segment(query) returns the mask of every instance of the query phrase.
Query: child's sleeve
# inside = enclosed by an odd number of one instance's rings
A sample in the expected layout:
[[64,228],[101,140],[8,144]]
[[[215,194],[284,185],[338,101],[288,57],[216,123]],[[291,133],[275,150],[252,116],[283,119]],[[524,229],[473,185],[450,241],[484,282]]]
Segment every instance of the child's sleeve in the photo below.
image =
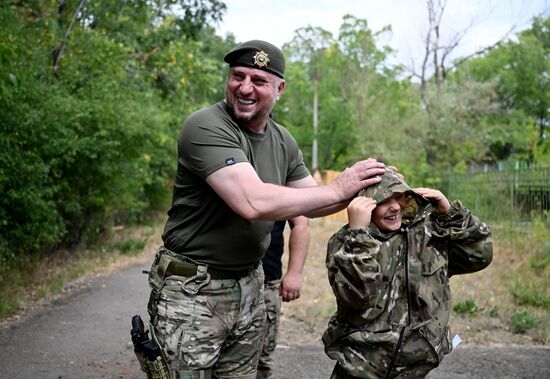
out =
[[339,307],[343,307],[349,310],[363,310],[375,306],[377,301],[382,279],[380,271],[380,266],[376,258],[379,250],[379,244],[364,228],[356,229],[351,229],[346,225],[329,240],[327,251],[326,264],[330,284],[337,300]]
[[433,234],[444,239],[447,243],[448,247],[449,265],[449,275],[470,273],[482,270],[490,264],[493,255],[491,230],[489,226],[482,222],[458,201],[454,201],[451,205],[451,208],[444,214],[434,216],[433,228],[434,228]]

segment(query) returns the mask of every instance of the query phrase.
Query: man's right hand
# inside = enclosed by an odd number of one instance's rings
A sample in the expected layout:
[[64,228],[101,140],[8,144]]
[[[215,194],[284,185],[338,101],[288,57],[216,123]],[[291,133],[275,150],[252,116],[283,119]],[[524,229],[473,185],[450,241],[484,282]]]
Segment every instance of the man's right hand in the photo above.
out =
[[331,182],[327,185],[330,187],[341,196],[343,201],[348,200],[364,188],[379,183],[381,180],[380,175],[384,174],[385,170],[385,165],[370,157],[369,159],[357,162],[351,168],[347,168]]

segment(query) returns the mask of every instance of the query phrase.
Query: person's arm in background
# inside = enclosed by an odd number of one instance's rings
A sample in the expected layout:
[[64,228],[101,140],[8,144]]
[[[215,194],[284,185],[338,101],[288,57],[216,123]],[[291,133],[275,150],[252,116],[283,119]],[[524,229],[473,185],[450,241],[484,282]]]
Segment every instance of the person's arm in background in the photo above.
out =
[[308,251],[310,238],[309,223],[309,218],[300,216],[289,220],[289,224],[291,229],[289,239],[289,259],[286,272],[281,282],[280,290],[280,294],[284,302],[288,302],[299,298],[301,294],[302,280],[302,273]]

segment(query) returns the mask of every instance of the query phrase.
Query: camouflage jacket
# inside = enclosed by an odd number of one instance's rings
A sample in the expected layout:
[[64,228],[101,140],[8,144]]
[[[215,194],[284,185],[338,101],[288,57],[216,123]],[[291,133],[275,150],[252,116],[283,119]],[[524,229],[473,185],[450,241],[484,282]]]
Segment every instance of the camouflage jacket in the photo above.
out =
[[452,275],[475,272],[488,266],[492,258],[492,242],[490,228],[457,201],[453,202],[449,211],[441,215],[433,213],[433,207],[428,201],[414,193],[409,199],[415,200],[406,213],[408,225],[404,223],[400,230],[390,233],[381,233],[372,222],[368,228],[350,229],[347,224],[330,239],[326,259],[329,280],[337,301],[337,311],[331,319],[323,337],[327,355],[336,360],[347,373],[359,378],[380,378],[401,375],[405,377],[422,377],[439,364],[440,360],[451,350],[449,321],[451,310],[451,297],[449,279]]

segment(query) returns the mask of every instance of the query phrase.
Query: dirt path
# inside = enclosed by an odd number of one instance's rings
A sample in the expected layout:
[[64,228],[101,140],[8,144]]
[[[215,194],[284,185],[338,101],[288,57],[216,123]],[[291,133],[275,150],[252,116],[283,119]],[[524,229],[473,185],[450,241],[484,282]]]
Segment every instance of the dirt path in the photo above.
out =
[[[98,276],[72,290],[70,294],[59,299],[44,307],[35,310],[19,321],[11,323],[0,331],[0,353],[3,363],[0,378],[45,378],[144,378],[132,351],[129,333],[131,315],[139,313],[146,319],[146,304],[148,293],[146,277],[140,272],[149,265],[145,261],[103,276]],[[477,347],[463,344],[446,358],[441,367],[431,373],[429,378],[550,378],[550,348],[537,346],[507,346]],[[284,317],[280,328],[285,332],[276,353],[276,379],[302,379],[329,378],[333,363],[323,354],[321,342],[310,339],[301,343],[285,339],[285,335],[300,335],[304,326],[289,317]]]

